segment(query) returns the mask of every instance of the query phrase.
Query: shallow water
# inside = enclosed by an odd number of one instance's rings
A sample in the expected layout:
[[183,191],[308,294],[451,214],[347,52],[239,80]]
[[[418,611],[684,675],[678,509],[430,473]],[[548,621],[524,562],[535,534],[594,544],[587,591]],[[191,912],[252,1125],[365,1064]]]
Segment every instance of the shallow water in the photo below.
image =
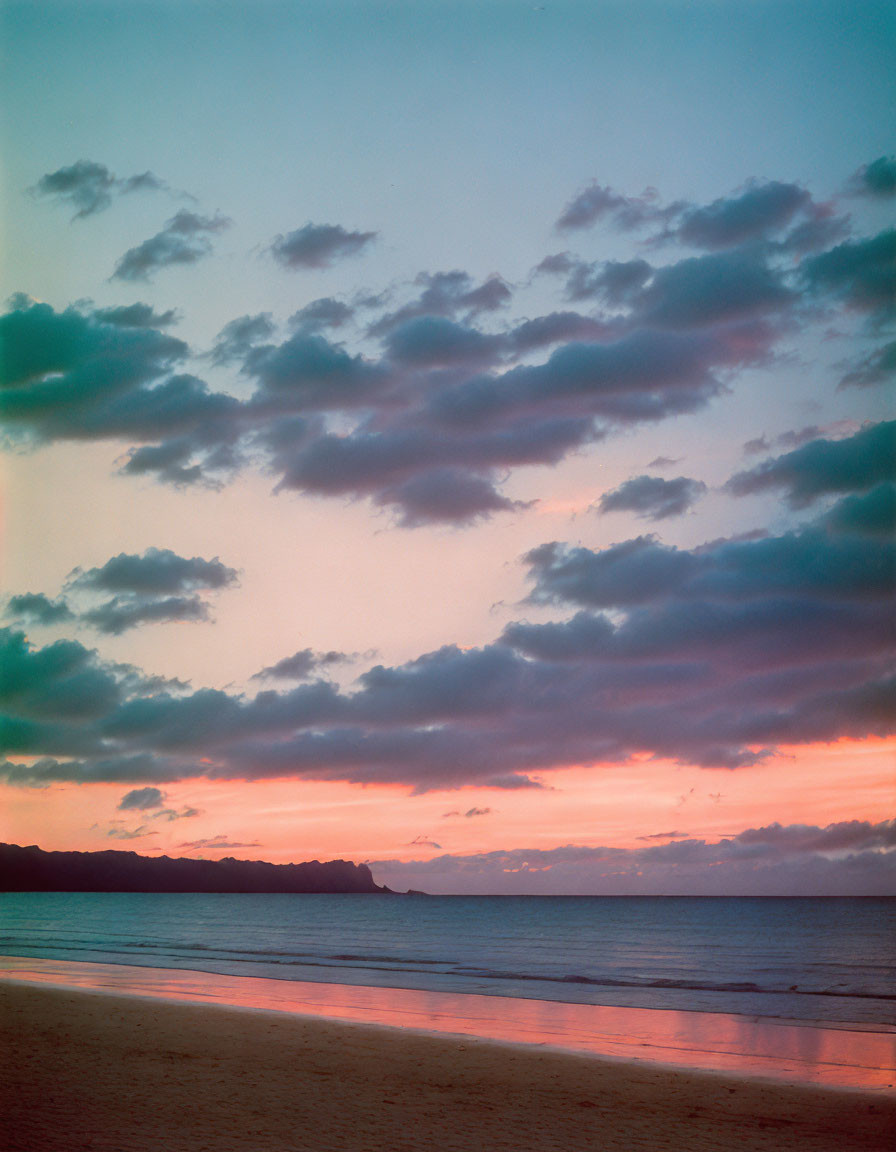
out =
[[147,998],[232,1006],[421,1031],[432,1034],[540,1046],[626,1061],[645,1061],[684,1070],[705,1070],[793,1083],[890,1092],[896,1083],[896,1030],[881,1026],[826,1026],[723,1014],[599,1006],[459,993],[376,988],[199,973],[181,970],[0,957],[0,979]]
[[569,1003],[720,1013],[798,1020],[896,1024],[896,899],[786,899],[671,897],[468,897],[106,893],[0,893],[0,954],[183,970],[281,980],[501,996]]

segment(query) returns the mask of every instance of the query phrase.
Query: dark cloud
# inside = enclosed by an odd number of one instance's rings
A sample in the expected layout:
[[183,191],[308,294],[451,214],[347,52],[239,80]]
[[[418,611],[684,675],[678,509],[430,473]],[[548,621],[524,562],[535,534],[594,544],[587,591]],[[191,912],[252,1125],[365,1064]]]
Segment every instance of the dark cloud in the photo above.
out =
[[207,217],[182,209],[167,222],[163,230],[134,248],[129,249],[120,259],[113,274],[113,278],[131,281],[148,280],[155,271],[169,266],[195,263],[212,252],[212,237],[230,226],[231,221],[223,216]]
[[896,538],[896,487],[892,484],[881,484],[866,493],[849,495],[837,503],[823,519],[828,529],[836,532],[855,533],[881,537],[886,540]]
[[180,810],[163,808],[158,811],[153,813],[151,818],[163,820],[167,822],[173,822],[177,820],[194,818],[202,814],[201,810],[186,806]]
[[104,165],[81,159],[74,164],[43,175],[29,191],[37,197],[48,196],[62,200],[67,200],[77,208],[75,219],[90,215],[107,207],[111,202],[111,191],[116,187],[116,180]]
[[870,238],[846,241],[829,250],[805,260],[801,267],[801,273],[810,291],[817,293],[826,293],[843,300],[851,306],[871,313],[874,321],[882,324],[893,317],[896,294],[896,228]]
[[255,399],[255,411],[260,415],[276,411],[335,411],[373,405],[390,380],[385,369],[359,355],[352,355],[320,335],[300,330],[282,344],[260,347],[249,355],[245,367],[259,381],[260,389]]
[[852,436],[839,440],[817,439],[804,444],[792,452],[766,461],[752,469],[732,476],[725,487],[734,495],[741,496],[770,489],[784,488],[790,505],[802,507],[827,494],[867,490],[882,482],[896,479],[896,420],[866,426]]
[[721,323],[779,312],[793,300],[793,294],[785,285],[782,275],[771,267],[758,251],[736,250],[685,259],[657,270],[651,282],[638,297],[638,306],[647,323],[664,327],[683,328]]
[[4,772],[13,783],[44,784],[55,779],[112,779],[156,786],[198,776],[245,780],[285,777],[405,784],[416,792],[472,785],[500,788],[543,786],[537,774],[564,765],[620,761],[645,753],[705,767],[746,769],[779,746],[890,733],[891,598],[896,560],[892,538],[857,529],[880,513],[873,506],[857,510],[844,503],[839,526],[830,514],[800,530],[777,537],[723,540],[687,552],[644,536],[598,552],[555,544],[535,549],[526,556],[535,584],[533,600],[579,608],[569,619],[541,624],[512,623],[495,644],[467,651],[448,646],[397,667],[377,666],[362,674],[351,692],[319,680],[249,698],[218,690],[154,688],[103,665],[78,645],[33,651],[20,636],[11,642],[13,679],[20,685],[8,697],[5,755],[17,752],[39,758],[33,766],[11,764]]
[[157,469],[157,474],[176,483],[193,482],[227,464],[227,451],[241,434],[244,406],[230,396],[212,392],[196,376],[171,374],[172,366],[187,355],[186,344],[153,328],[124,326],[72,309],[57,314],[50,306],[16,299],[12,311],[0,317],[0,336],[5,352],[0,369],[0,406],[8,434],[36,441],[71,440],[162,440],[154,452],[132,449],[125,471],[137,473]]
[[856,191],[865,195],[877,198],[888,198],[896,195],[896,156],[882,156],[859,169],[854,178],[854,186]]
[[590,338],[599,338],[606,335],[606,325],[602,322],[575,312],[561,311],[523,321],[514,327],[507,337],[507,342],[512,352],[518,355],[540,348],[569,341],[586,341]]
[[66,586],[70,593],[76,595],[113,593],[111,598],[97,605],[79,608],[78,620],[106,633],[116,635],[142,624],[154,622],[198,621],[211,619],[208,606],[198,593],[202,591],[214,591],[233,586],[238,574],[216,559],[184,558],[167,549],[150,548],[141,555],[121,553],[102,566],[85,571],[77,569],[70,574]]
[[500,337],[487,335],[474,328],[456,323],[444,317],[420,316],[404,322],[390,331],[385,341],[388,354],[395,362],[417,368],[449,367],[458,365],[485,366],[496,362],[505,344]]
[[262,847],[261,841],[245,842],[239,842],[228,840],[223,834],[214,837],[188,842],[182,842],[176,846],[177,850],[188,852],[207,850],[230,849],[242,849]]
[[649,191],[638,197],[627,197],[606,186],[594,182],[571,200],[557,221],[556,226],[559,230],[576,230],[589,227],[598,221],[609,218],[615,227],[625,231],[656,220],[658,211],[655,205],[655,196]]
[[850,232],[850,220],[848,216],[825,212],[817,207],[811,216],[794,226],[777,245],[781,252],[801,255],[826,249],[847,238]]
[[175,310],[168,310],[163,313],[156,313],[150,305],[140,302],[131,305],[115,306],[96,310],[93,315],[102,323],[128,328],[160,328],[169,326],[177,321],[177,314]]
[[111,202],[112,193],[125,194],[140,191],[170,191],[167,184],[149,171],[122,179],[116,178],[105,165],[86,160],[79,160],[74,164],[43,175],[29,191],[35,198],[47,197],[62,201],[67,201],[78,209],[73,219],[86,217],[107,208]]
[[118,810],[145,810],[163,807],[166,798],[165,793],[155,787],[146,787],[129,791],[118,804]]
[[653,270],[649,263],[641,258],[627,261],[610,261],[593,263],[575,262],[569,267],[566,288],[568,296],[575,300],[597,297],[614,306],[630,304],[653,274]]
[[345,662],[351,658],[345,653],[337,651],[319,652],[306,648],[267,667],[255,674],[253,678],[266,678],[304,680],[328,666]]
[[455,270],[450,272],[420,273],[413,283],[422,289],[418,297],[394,311],[383,314],[369,326],[369,335],[381,336],[417,317],[438,317],[453,318],[462,314],[468,323],[476,316],[501,309],[509,303],[512,297],[511,288],[498,276],[492,276],[475,286],[469,275],[463,271]]
[[[818,292],[828,304],[845,303],[868,289],[887,257],[872,241],[849,241],[797,264],[779,233],[833,218],[795,185],[766,181],[706,206],[660,205],[653,195],[633,199],[594,185],[576,211],[623,226],[638,220],[664,227],[670,239],[685,225],[710,251],[654,267],[645,260],[585,262],[569,253],[554,254],[539,267],[566,276],[568,289],[594,300],[595,315],[560,310],[495,327],[494,316],[512,300],[512,287],[497,274],[476,282],[463,270],[420,274],[404,295],[357,298],[349,304],[324,296],[294,314],[291,335],[279,344],[267,314],[239,316],[223,327],[210,356],[219,363],[234,361],[256,386],[248,401],[211,389],[198,377],[173,370],[189,349],[148,324],[167,318],[144,307],[61,313],[18,299],[0,329],[12,349],[3,368],[13,377],[2,398],[9,429],[34,439],[124,440],[121,471],[176,485],[221,486],[244,467],[261,467],[274,476],[273,489],[369,501],[393,511],[402,525],[465,524],[519,507],[502,489],[511,470],[530,465],[552,465],[622,429],[698,411],[730,387],[739,368],[769,365],[785,335],[818,318],[819,308],[804,305]],[[365,334],[381,341],[379,352],[358,352],[321,334],[346,324],[361,309],[376,309]],[[182,212],[166,229],[180,241],[209,243],[202,217]],[[888,369],[884,350],[856,368],[848,382],[869,382]],[[300,244],[330,241],[310,224]]]
[[562,252],[549,255],[543,258],[534,270],[534,274],[565,275],[569,274],[580,262],[570,252]]
[[307,268],[312,269],[323,269],[342,259],[358,254],[375,239],[377,232],[350,232],[339,225],[332,225],[308,223],[301,228],[285,235],[277,235],[269,249],[274,258],[281,266],[291,269]]
[[676,592],[699,566],[700,562],[694,554],[661,544],[653,536],[641,536],[596,552],[586,548],[574,548],[557,543],[543,544],[523,557],[537,583],[531,598],[536,602],[553,602],[566,601],[591,607],[605,607],[634,605]]
[[10,597],[6,610],[7,616],[25,620],[38,625],[48,625],[73,619],[74,615],[64,598],[50,599],[42,593],[27,593]]
[[262,313],[252,316],[247,315],[236,319],[226,324],[218,334],[210,354],[213,363],[222,364],[245,359],[254,346],[269,339],[274,335],[275,329],[270,313]]
[[[831,228],[832,212],[828,206],[816,204],[807,190],[795,184],[776,181],[752,181],[740,192],[702,206],[681,201],[662,205],[653,189],[637,197],[628,197],[607,186],[592,184],[570,202],[556,224],[559,230],[581,229],[605,220],[615,229],[624,231],[649,226],[658,226],[660,231],[650,238],[653,244],[673,240],[686,245],[711,251],[735,248],[756,242],[766,243],[798,221],[785,242],[788,247],[809,249],[821,242],[824,235],[832,239],[838,234]],[[549,257],[539,265],[537,271],[575,274],[577,262],[564,253]],[[588,294],[584,279],[580,285],[583,296]],[[797,228],[804,232],[800,240],[796,235]],[[595,264],[592,269],[599,273],[600,266]],[[579,272],[589,267],[579,264]]]
[[182,557],[170,550],[151,547],[142,554],[119,554],[108,561],[101,567],[83,571],[77,568],[69,577],[70,585],[83,589],[144,595],[179,593],[201,589],[218,589],[233,586],[237,579],[236,571],[224,565],[217,557],[211,560]]
[[812,199],[808,192],[797,185],[774,181],[766,183],[752,183],[740,196],[718,199],[707,206],[687,208],[682,214],[676,232],[678,238],[689,245],[709,249],[736,247],[749,241],[765,237],[789,224],[797,213],[808,208]]
[[892,890],[896,857],[890,850],[896,833],[894,822],[848,821],[823,827],[775,824],[725,837],[716,842],[669,833],[670,843],[648,843],[660,837],[641,837],[644,847],[624,849],[601,846],[567,845],[552,849],[522,848],[463,856],[447,854],[424,861],[371,861],[378,878],[396,887],[418,887],[435,892],[469,891],[474,893],[615,894],[675,895],[685,891],[700,895],[856,895],[888,895]]
[[293,327],[306,332],[316,332],[324,328],[338,328],[346,324],[353,318],[355,310],[347,304],[331,297],[322,297],[314,300],[291,316],[289,322]]
[[892,380],[896,374],[896,341],[891,341],[868,355],[843,376],[840,382],[840,387],[867,387],[885,383]]
[[118,635],[142,624],[193,621],[206,621],[211,618],[208,605],[197,596],[174,596],[152,599],[133,597],[116,597],[94,608],[82,612],[79,619],[105,634]]
[[420,834],[405,846],[427,847],[428,848],[441,849],[442,846],[434,841]]
[[400,524],[413,527],[429,523],[450,522],[456,525],[467,524],[498,511],[514,510],[524,506],[502,495],[489,480],[457,469],[444,468],[421,473],[382,491],[377,498],[378,503],[396,505],[400,510]]
[[144,838],[148,836],[158,835],[157,831],[149,830],[145,824],[133,829],[130,829],[113,822],[113,826],[109,827],[106,831],[106,837],[124,840]]
[[681,476],[671,480],[642,475],[629,479],[617,488],[602,495],[598,503],[598,508],[601,513],[616,511],[631,511],[642,517],[653,521],[684,514],[706,490],[706,485],[699,481]]
[[166,441],[156,445],[149,445],[129,450],[122,472],[131,475],[151,474],[160,480],[177,487],[205,483],[208,475],[199,464],[193,463],[194,445],[190,438],[184,437]]

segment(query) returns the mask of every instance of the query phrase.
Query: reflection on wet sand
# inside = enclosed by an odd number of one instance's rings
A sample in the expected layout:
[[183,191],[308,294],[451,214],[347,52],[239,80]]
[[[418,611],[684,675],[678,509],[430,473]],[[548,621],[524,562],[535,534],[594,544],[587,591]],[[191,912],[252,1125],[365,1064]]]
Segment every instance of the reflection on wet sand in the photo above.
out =
[[299,982],[173,970],[3,956],[0,960],[0,978],[92,989],[117,994],[228,1005],[445,1034],[471,1036],[502,1042],[542,1045],[616,1059],[649,1061],[684,1068],[725,1071],[798,1083],[885,1090],[896,1085],[896,1028],[864,1025],[836,1027],[723,1014],[599,1006],[493,996]]

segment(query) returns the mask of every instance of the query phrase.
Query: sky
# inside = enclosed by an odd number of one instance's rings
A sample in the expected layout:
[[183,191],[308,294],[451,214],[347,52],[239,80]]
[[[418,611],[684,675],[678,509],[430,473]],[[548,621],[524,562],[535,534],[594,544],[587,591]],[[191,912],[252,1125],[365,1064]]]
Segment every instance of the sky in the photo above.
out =
[[1,3],[0,334],[3,505],[0,688],[0,840],[55,850],[129,849],[147,855],[368,861],[378,883],[433,892],[861,894],[896,893],[893,690],[896,275],[895,11],[890,3],[709,0],[532,3],[492,0],[166,3],[159,1]]

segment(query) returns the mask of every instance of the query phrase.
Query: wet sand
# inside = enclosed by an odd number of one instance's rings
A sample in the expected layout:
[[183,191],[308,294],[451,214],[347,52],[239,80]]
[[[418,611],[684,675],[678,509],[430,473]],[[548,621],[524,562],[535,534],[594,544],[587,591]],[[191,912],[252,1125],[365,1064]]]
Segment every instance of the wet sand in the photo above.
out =
[[12,1152],[242,1152],[486,1152],[490,1149],[625,1152],[672,1150],[851,1152],[889,1149],[896,1126],[896,1096],[884,1089],[847,1089],[674,1069],[648,1061],[614,1060],[544,1048],[214,1004],[203,1005],[104,992],[0,981],[0,1146]]

